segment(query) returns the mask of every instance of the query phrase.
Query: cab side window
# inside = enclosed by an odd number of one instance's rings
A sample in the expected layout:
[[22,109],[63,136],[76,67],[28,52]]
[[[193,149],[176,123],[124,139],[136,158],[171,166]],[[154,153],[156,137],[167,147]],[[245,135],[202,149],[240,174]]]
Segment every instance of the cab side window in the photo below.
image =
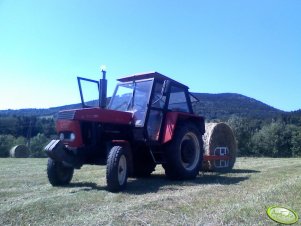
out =
[[181,88],[174,86],[172,86],[171,89],[169,102],[168,106],[168,110],[174,111],[185,112],[189,112],[189,108],[187,102],[186,96],[185,94],[185,90]]

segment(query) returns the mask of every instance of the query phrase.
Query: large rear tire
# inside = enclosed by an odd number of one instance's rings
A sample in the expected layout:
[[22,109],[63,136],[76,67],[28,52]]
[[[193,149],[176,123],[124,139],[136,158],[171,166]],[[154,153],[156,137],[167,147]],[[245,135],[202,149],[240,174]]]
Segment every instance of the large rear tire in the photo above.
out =
[[48,158],[47,171],[48,178],[50,183],[54,186],[63,186],[69,184],[72,179],[74,171],[74,168],[65,166],[64,167],[63,163],[58,162],[50,158]]
[[129,164],[128,159],[128,153],[127,149],[121,146],[113,146],[110,151],[108,156],[107,163],[106,181],[107,181],[108,190],[112,192],[117,192],[125,189],[127,183],[128,173],[128,168]]
[[198,174],[201,167],[203,156],[203,144],[200,131],[193,124],[189,123],[178,123],[174,136],[172,140],[168,145],[166,149],[166,162],[164,165],[165,173],[168,178],[173,179],[181,180],[182,179],[194,179]]

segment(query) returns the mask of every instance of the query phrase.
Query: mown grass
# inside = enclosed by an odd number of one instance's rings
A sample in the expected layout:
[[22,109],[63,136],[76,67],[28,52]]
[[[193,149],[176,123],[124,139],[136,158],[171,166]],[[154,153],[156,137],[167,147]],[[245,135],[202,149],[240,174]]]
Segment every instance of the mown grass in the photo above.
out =
[[292,208],[301,216],[301,159],[239,158],[233,171],[225,174],[217,173],[201,173],[194,181],[171,181],[166,179],[162,168],[158,167],[151,177],[146,179],[129,179],[127,190],[120,193],[111,193],[106,190],[105,175],[105,166],[85,166],[80,170],[75,172],[74,178],[68,187],[52,187],[47,180],[46,171],[46,159],[0,159],[0,225],[208,225],[277,225],[266,216],[266,207],[273,205],[279,205]]

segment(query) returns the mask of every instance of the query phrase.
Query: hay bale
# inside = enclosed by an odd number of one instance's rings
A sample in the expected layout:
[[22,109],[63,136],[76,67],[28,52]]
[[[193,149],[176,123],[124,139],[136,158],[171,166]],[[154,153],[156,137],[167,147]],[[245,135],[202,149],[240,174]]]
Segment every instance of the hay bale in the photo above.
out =
[[220,160],[203,161],[203,167],[202,165],[203,170],[208,171],[224,171],[231,170],[233,167],[236,159],[237,149],[237,144],[232,130],[227,124],[223,123],[206,123],[205,126],[206,131],[203,136],[204,148],[204,155],[220,155],[219,150],[223,150],[228,149],[228,153],[230,157],[229,163],[226,161],[227,167],[218,167],[220,166],[226,164]]
[[28,146],[22,145],[18,145],[14,146],[14,147],[10,149],[10,157],[17,158],[28,158],[29,156],[29,151],[27,147]]

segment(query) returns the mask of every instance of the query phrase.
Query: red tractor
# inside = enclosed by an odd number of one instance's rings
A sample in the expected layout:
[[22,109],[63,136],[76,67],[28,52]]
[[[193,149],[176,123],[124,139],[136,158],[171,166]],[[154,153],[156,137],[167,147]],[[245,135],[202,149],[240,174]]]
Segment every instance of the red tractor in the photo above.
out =
[[[106,179],[108,190],[114,192],[122,190],[126,187],[128,177],[147,177],[153,172],[157,164],[162,164],[167,177],[173,179],[194,179],[201,169],[203,160],[203,143],[202,136],[205,132],[204,118],[193,113],[192,102],[198,100],[188,91],[188,87],[161,74],[156,72],[137,74],[119,79],[115,91],[108,105],[106,93],[107,87],[106,74],[103,70],[103,78],[98,81],[78,77],[79,89],[83,108],[79,109],[60,111],[57,116],[56,127],[59,139],[51,141],[44,149],[49,157],[47,171],[49,182],[54,186],[60,186],[68,184],[71,180],[75,169],[80,169],[83,164],[107,165]],[[97,97],[88,102],[85,97],[91,98],[91,88],[88,93],[83,92],[88,85],[95,87]]]

